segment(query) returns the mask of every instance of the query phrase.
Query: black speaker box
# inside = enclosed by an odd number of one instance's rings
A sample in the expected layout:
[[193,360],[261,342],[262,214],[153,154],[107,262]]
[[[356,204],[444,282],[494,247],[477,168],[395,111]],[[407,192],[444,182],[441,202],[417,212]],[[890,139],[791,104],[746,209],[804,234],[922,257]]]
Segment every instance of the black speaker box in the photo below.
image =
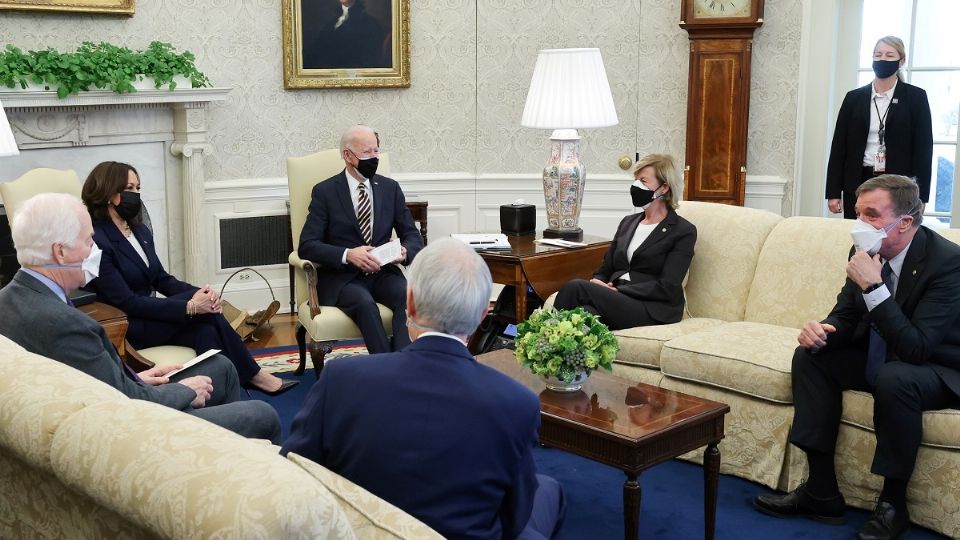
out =
[[535,206],[531,204],[510,204],[510,205],[500,205],[500,216],[501,232],[506,235],[517,236],[532,234],[536,233],[536,215]]

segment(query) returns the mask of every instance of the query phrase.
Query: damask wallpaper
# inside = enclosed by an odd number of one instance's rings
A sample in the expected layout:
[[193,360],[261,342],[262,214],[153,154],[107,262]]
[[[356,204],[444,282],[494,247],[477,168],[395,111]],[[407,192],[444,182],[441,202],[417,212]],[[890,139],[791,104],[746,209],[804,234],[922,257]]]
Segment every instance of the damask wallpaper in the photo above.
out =
[[[583,131],[584,158],[593,173],[616,173],[619,156],[658,151],[674,154],[681,162],[684,149],[688,39],[679,25],[678,0],[450,0],[410,1],[412,86],[407,89],[285,91],[282,82],[279,0],[146,0],[139,3],[134,18],[0,12],[0,41],[24,48],[72,48],[84,40],[102,40],[138,47],[158,39],[191,51],[215,85],[234,88],[227,101],[211,105],[211,140],[216,152],[205,161],[207,180],[284,177],[286,157],[336,145],[343,128],[358,122],[374,126],[381,134],[384,150],[391,151],[394,171],[408,173],[514,174],[539,172],[546,158],[548,131],[520,127],[519,120],[536,56],[540,48],[601,47],[621,124],[610,128]],[[794,163],[798,51],[800,44],[801,0],[766,0],[764,25],[755,33],[748,169],[750,175],[772,175],[792,180]]]

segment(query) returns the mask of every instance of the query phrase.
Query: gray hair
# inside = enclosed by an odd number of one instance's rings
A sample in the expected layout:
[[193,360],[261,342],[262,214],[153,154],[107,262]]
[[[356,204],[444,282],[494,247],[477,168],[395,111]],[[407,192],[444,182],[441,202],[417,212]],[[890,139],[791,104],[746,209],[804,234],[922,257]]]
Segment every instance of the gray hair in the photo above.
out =
[[372,134],[378,138],[376,132],[370,127],[363,125],[354,125],[346,130],[341,137],[340,144],[340,149],[342,153],[346,149],[357,140],[360,134]]
[[412,293],[420,325],[436,331],[458,336],[470,335],[480,323],[485,307],[489,304],[492,285],[490,272],[485,262],[474,250],[461,241],[449,237],[432,242],[415,256],[408,273],[408,287]]
[[40,193],[21,203],[17,208],[11,226],[11,233],[17,254],[17,260],[21,266],[37,266],[52,263],[52,245],[57,244],[73,247],[80,233],[82,224],[80,217],[87,212],[80,199],[72,195],[61,193]]

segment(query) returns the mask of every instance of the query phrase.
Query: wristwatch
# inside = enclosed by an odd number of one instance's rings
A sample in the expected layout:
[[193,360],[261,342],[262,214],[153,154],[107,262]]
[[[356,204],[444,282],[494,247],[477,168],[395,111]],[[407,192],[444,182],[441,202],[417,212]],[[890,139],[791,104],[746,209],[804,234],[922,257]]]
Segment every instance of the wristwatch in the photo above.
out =
[[867,294],[871,293],[879,288],[884,285],[882,282],[877,282],[862,289],[862,294]]

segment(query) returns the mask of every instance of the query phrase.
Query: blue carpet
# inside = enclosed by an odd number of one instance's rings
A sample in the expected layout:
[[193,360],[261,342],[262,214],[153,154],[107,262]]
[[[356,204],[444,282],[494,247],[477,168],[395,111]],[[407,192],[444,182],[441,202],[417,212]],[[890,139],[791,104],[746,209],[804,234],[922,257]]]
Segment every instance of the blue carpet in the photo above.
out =
[[[567,499],[567,515],[558,540],[623,539],[622,486],[626,476],[620,471],[556,449],[538,448],[534,453],[539,472],[556,478],[563,486]],[[640,524],[640,538],[673,540],[703,538],[703,472],[700,466],[673,459],[643,473],[640,478],[642,493]],[[847,525],[831,526],[803,519],[790,520],[773,518],[759,513],[752,508],[750,501],[759,494],[771,491],[764,486],[732,476],[720,475],[717,513],[716,538],[733,540],[752,539],[851,539],[869,516],[868,511],[849,509]],[[284,439],[289,433],[290,424],[315,379],[311,369],[302,378],[290,373],[279,374],[282,378],[300,380],[301,384],[281,396],[270,398],[258,392],[251,392],[251,396],[269,401],[277,410],[281,418]],[[911,540],[942,539],[946,537],[914,525],[906,537]]]

